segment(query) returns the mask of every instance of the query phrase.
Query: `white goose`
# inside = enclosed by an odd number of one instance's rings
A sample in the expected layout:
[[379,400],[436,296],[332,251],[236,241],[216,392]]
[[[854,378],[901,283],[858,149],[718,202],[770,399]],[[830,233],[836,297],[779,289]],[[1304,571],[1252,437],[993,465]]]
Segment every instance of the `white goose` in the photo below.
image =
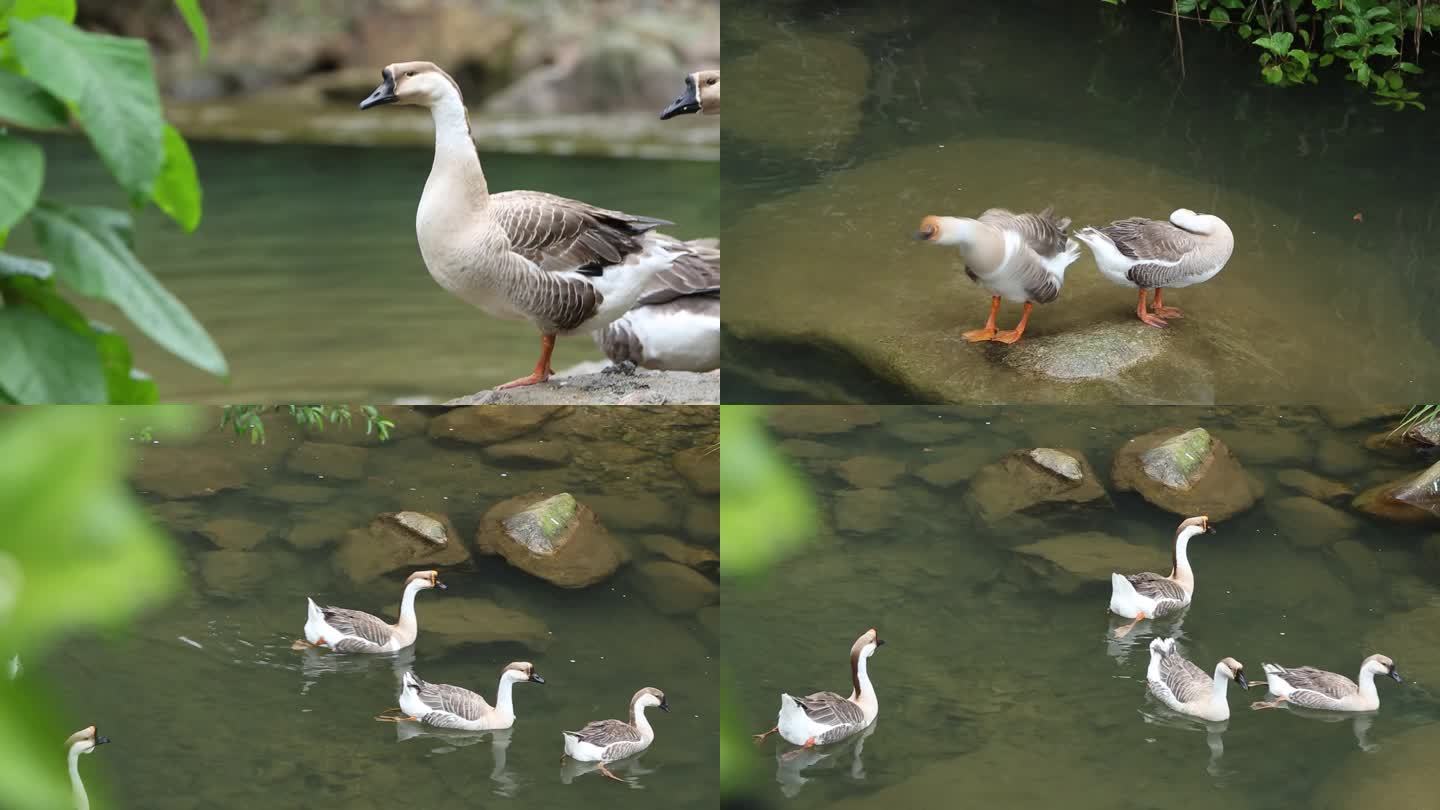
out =
[[1147,685],[1153,695],[1171,709],[1177,712],[1211,722],[1223,722],[1230,716],[1227,694],[1229,681],[1235,680],[1243,690],[1249,687],[1241,662],[1227,656],[1216,665],[1213,676],[1207,674],[1176,650],[1175,640],[1155,638],[1149,645],[1151,656],[1147,674]]
[[634,308],[595,334],[596,343],[615,365],[623,369],[633,366],[647,369],[707,372],[720,368],[720,326],[721,322],[720,253],[717,240],[705,239],[685,243],[688,253],[657,274],[643,292]]
[[1187,518],[1179,526],[1174,543],[1171,574],[1164,576],[1149,571],[1126,576],[1112,572],[1112,594],[1109,607],[1111,612],[1133,620],[1129,624],[1116,630],[1116,637],[1123,637],[1142,620],[1160,617],[1179,611],[1190,604],[1195,586],[1194,575],[1188,559],[1187,549],[1190,539],[1202,533],[1214,532],[1206,516]]
[[295,642],[296,649],[324,646],[341,653],[385,653],[398,651],[414,644],[418,634],[418,622],[415,610],[415,596],[422,590],[436,588],[444,590],[446,586],[438,580],[438,572],[431,570],[412,573],[406,580],[398,622],[392,625],[377,617],[361,611],[319,605],[307,597],[307,620],[304,628],[305,640]]
[[65,745],[67,750],[69,774],[77,810],[88,810],[90,806],[87,793],[78,771],[78,760],[81,755],[92,753],[98,746],[111,742],[108,737],[98,735],[96,727],[92,725],[73,734],[67,739]]
[[682,95],[665,108],[659,116],[663,121],[683,114],[715,115],[720,113],[720,70],[703,70],[685,76],[685,89]]
[[1344,712],[1367,712],[1379,709],[1379,696],[1374,681],[1376,675],[1388,676],[1400,684],[1403,680],[1393,660],[1386,656],[1375,653],[1362,661],[1357,683],[1339,674],[1310,667],[1290,669],[1270,663],[1263,664],[1270,693],[1276,697],[1272,700],[1253,703],[1252,709],[1274,708],[1284,703],[1309,709]]
[[[1138,289],[1137,318],[1152,326],[1164,327],[1168,318],[1183,317],[1179,309],[1162,305],[1163,288],[1183,288],[1207,281],[1221,271],[1233,253],[1234,237],[1229,225],[1217,216],[1197,213],[1188,209],[1176,209],[1166,221],[1138,218],[1120,220],[1099,228],[1089,227],[1081,230],[1074,235],[1090,247],[1101,274],[1116,284]],[[1146,289],[1154,289],[1152,312],[1146,312]]]
[[600,763],[599,770],[609,778],[622,781],[609,770],[605,764],[639,754],[648,748],[654,740],[654,730],[645,716],[644,709],[652,706],[668,712],[669,706],[663,692],[653,687],[644,687],[632,695],[628,722],[611,719],[591,722],[578,731],[562,731],[565,755],[576,761]]
[[512,693],[512,686],[517,683],[546,683],[529,662],[512,662],[502,671],[496,693],[497,700],[493,707],[479,694],[457,686],[425,682],[410,671],[404,672],[399,700],[400,709],[412,718],[424,724],[441,728],[476,731],[512,728],[515,721]]
[[496,317],[529,319],[541,332],[541,354],[532,374],[499,387],[506,388],[545,382],[553,374],[551,359],[557,335],[593,332],[616,320],[634,305],[656,273],[667,268],[688,251],[680,241],[650,232],[668,222],[631,215],[540,192],[517,190],[491,195],[476,151],[461,93],[453,79],[433,63],[419,61],[391,64],[382,70],[382,84],[360,104],[361,110],[392,103],[419,105],[430,109],[435,129],[435,158],[415,216],[417,237],[428,272],[443,288]]
[[784,740],[805,748],[839,742],[865,729],[875,722],[878,715],[878,701],[868,674],[867,661],[885,642],[879,638],[877,630],[872,628],[861,635],[852,646],[850,657],[852,692],[848,698],[833,692],[818,692],[799,698],[783,693],[776,727],[754,737],[757,743],[763,742],[769,735],[778,731]]

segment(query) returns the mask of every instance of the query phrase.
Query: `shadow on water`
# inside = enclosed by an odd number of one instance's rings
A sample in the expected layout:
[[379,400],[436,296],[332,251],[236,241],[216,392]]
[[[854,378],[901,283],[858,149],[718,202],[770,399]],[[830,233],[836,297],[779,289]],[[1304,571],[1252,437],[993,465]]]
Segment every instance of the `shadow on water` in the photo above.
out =
[[[866,739],[785,759],[792,747],[773,737],[759,751],[757,800],[772,806],[853,810],[887,807],[987,806],[1013,808],[1102,808],[1158,806],[1177,797],[1235,808],[1311,807],[1354,808],[1435,789],[1433,758],[1440,750],[1440,661],[1434,628],[1440,625],[1440,572],[1433,557],[1440,527],[1381,522],[1351,505],[1352,493],[1417,472],[1434,461],[1405,448],[1381,452],[1364,446],[1384,426],[1307,408],[920,407],[774,408],[770,416],[781,450],[809,479],[820,500],[826,528],[817,544],[750,587],[726,589],[722,640],[742,710],[757,732],[772,725],[781,692],[848,691],[846,652],[858,633],[874,625],[887,643],[868,663],[881,710],[876,729]],[[1117,451],[1136,435],[1167,426],[1205,428],[1226,444],[1262,492],[1257,502],[1190,545],[1197,586],[1194,605],[1177,617],[1145,622],[1121,640],[1113,634],[1122,621],[1108,614],[1108,572],[1165,566],[1178,517],[1115,485],[1111,471]],[[1381,651],[1395,659],[1407,683],[1378,682],[1382,708],[1374,715],[1319,718],[1288,710],[1250,711],[1264,690],[1231,688],[1229,724],[1203,724],[1174,714],[1146,696],[1147,643],[1158,635],[1178,637],[1181,649],[1208,673],[1222,657],[1233,656],[1263,685],[1262,662],[1321,666],[1353,677],[1363,656]],[[1029,491],[1003,473],[1009,453],[1036,447],[1072,448],[1087,458],[1105,492],[1084,505],[1052,502],[1005,513]],[[1042,557],[1030,544],[1055,540]]]
[[[86,776],[115,800],[111,807],[428,807],[515,801],[542,808],[621,800],[635,808],[712,808],[716,791],[718,594],[712,580],[718,547],[718,499],[684,474],[706,475],[703,454],[719,440],[716,408],[508,409],[488,441],[432,412],[390,409],[398,437],[382,445],[344,428],[302,436],[275,414],[268,419],[269,442],[256,447],[214,429],[190,444],[143,444],[135,480],[153,513],[179,541],[187,576],[182,594],[140,621],[132,633],[67,642],[48,660],[27,662],[25,678],[45,678],[75,727],[95,723],[117,742],[86,762]],[[482,554],[472,542],[487,509],[512,495],[567,492],[591,507],[633,558],[610,578],[585,589],[563,589]],[[412,667],[423,679],[465,686],[494,702],[499,672],[511,661],[531,661],[546,685],[516,684],[514,729],[472,735],[373,718],[396,705],[400,675]],[[306,597],[394,619],[405,575],[416,567],[439,567],[447,591],[427,591],[418,596],[417,645],[393,655],[339,655],[290,645],[303,633]],[[596,719],[625,718],[629,699],[642,685],[661,687],[674,711],[654,714],[655,744],[639,760],[619,766],[632,791],[599,775],[561,765],[562,732]],[[385,538],[366,530],[378,513],[407,509],[445,514],[472,555],[465,563],[402,567],[398,571],[364,576]],[[703,574],[668,561],[676,556],[700,568]]]
[[[1427,114],[1391,114],[1337,79],[1332,86],[1281,91],[1262,86],[1245,46],[1201,28],[1186,31],[1186,80],[1179,80],[1170,21],[1142,10],[1034,0],[940,15],[921,3],[761,3],[744,0],[728,5],[723,25],[726,67],[735,90],[723,132],[725,227],[733,274],[725,320],[736,342],[727,370],[766,369],[770,359],[754,348],[779,339],[841,346],[856,360],[752,392],[763,400],[788,400],[803,382],[821,390],[868,384],[859,368],[901,381],[915,398],[989,402],[1344,402],[1407,401],[1440,383],[1440,325],[1425,315],[1440,307],[1440,285],[1434,273],[1440,183]],[[1035,348],[966,345],[957,333],[984,320],[986,296],[963,277],[956,257],[908,239],[924,213],[973,214],[992,206],[1037,210],[1050,203],[1080,226],[1132,215],[1162,216],[1181,205],[1223,214],[1237,233],[1237,254],[1217,280],[1175,294],[1192,316],[1163,334],[1147,334],[1133,318],[1133,293],[1101,279],[1088,255],[1070,268],[1061,300],[1036,311],[1026,342],[1129,357],[1101,338],[1149,347],[1127,369],[1079,384],[1036,370]]]

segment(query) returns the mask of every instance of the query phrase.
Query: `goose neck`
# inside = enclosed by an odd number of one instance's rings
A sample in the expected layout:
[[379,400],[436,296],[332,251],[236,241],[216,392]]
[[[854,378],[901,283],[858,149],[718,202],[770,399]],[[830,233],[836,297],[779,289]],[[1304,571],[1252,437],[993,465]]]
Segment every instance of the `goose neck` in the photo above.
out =
[[1189,526],[1178,533],[1175,542],[1172,561],[1173,565],[1172,577],[1182,584],[1188,591],[1193,591],[1194,585],[1194,577],[1188,556],[1188,544],[1191,538],[1205,530],[1201,527],[1195,526]]
[[497,689],[496,709],[500,714],[513,716],[513,690],[514,680],[508,676],[508,672],[501,675]]
[[644,707],[637,702],[632,704],[630,714],[630,724],[637,729],[643,739],[647,744],[654,739],[654,731],[644,713]]
[[68,753],[68,765],[73,794],[77,810],[89,810],[88,795],[78,772],[78,761],[81,754],[81,748],[84,743],[78,743],[71,747]]
[[421,580],[416,580],[407,584],[402,599],[399,621],[396,628],[403,633],[412,633],[416,631],[418,623],[415,607],[416,596],[423,587]]
[[430,108],[435,131],[435,150],[430,180],[427,184],[427,190],[442,179],[446,182],[440,185],[458,202],[480,205],[488,198],[488,185],[479,160],[463,99],[456,92],[447,94],[432,104]]
[[1213,676],[1212,701],[1218,707],[1223,706],[1228,709],[1227,695],[1228,691],[1228,685],[1231,680],[1228,669],[1224,662],[1217,664]]

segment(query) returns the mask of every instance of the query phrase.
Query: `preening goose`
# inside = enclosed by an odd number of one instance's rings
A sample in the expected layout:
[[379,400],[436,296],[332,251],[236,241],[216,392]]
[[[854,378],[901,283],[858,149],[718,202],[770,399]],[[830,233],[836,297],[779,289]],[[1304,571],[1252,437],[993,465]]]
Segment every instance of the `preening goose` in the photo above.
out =
[[[1078,258],[1079,246],[1065,234],[1071,220],[1055,217],[1050,207],[1038,214],[1017,214],[998,208],[985,211],[978,219],[941,216],[926,216],[915,238],[937,244],[957,247],[965,263],[967,276],[992,294],[989,316],[984,327],[963,333],[964,339],[973,342],[990,340],[1011,345],[1023,337],[1034,303],[1049,303],[1058,299],[1066,268]],[[1014,330],[996,331],[996,319],[1002,299],[1024,304],[1021,320]]]
[[663,692],[653,687],[644,687],[632,695],[628,723],[613,719],[591,722],[578,731],[562,731],[565,755],[577,761],[601,763],[599,770],[609,778],[621,781],[604,764],[635,755],[647,749],[654,740],[654,732],[644,713],[645,708],[653,706],[667,712],[670,708]]
[[438,572],[431,570],[412,573],[406,580],[398,622],[392,625],[377,617],[361,611],[319,605],[307,597],[307,621],[304,628],[305,640],[296,642],[296,647],[323,646],[342,653],[385,653],[397,651],[413,645],[418,634],[418,626],[415,608],[415,596],[422,590],[436,588],[444,590],[446,586],[438,580]]
[[[1103,227],[1081,229],[1075,236],[1090,247],[1100,272],[1114,283],[1138,289],[1137,317],[1151,326],[1164,327],[1168,318],[1183,317],[1180,309],[1164,306],[1162,300],[1163,289],[1188,287],[1209,280],[1221,271],[1234,251],[1234,237],[1230,227],[1217,216],[1197,213],[1188,209],[1176,209],[1166,221],[1138,218],[1120,220]],[[1146,289],[1154,289],[1152,311],[1147,312]]]
[[720,113],[720,70],[703,70],[685,76],[685,90],[678,98],[665,108],[659,116],[663,121],[679,115],[698,113],[705,115],[715,115]]
[[458,86],[450,76],[431,62],[396,63],[382,69],[382,84],[360,104],[361,109],[394,103],[419,105],[430,109],[436,133],[434,161],[417,210],[416,230],[422,256],[433,279],[449,292],[496,317],[529,319],[541,333],[541,354],[532,374],[500,386],[506,388],[545,382],[553,373],[551,362],[556,337],[602,329],[631,309],[656,273],[667,268],[687,252],[681,242],[651,232],[667,221],[627,214],[536,191],[511,191],[491,195],[471,135],[468,117]]
[[1147,674],[1147,685],[1153,695],[1171,709],[1177,712],[1211,722],[1225,721],[1230,717],[1227,695],[1229,681],[1235,680],[1243,690],[1249,687],[1241,662],[1229,657],[1224,658],[1216,665],[1213,676],[1207,674],[1176,650],[1174,639],[1155,638],[1149,645],[1151,656]]
[[78,763],[80,755],[92,753],[98,746],[111,742],[108,737],[98,735],[96,727],[92,725],[73,734],[65,742],[68,756],[68,765],[73,794],[77,810],[89,810],[88,795],[79,774]]
[[763,742],[769,735],[778,731],[786,741],[806,748],[839,742],[870,726],[878,717],[878,701],[868,674],[867,661],[885,642],[879,638],[877,630],[873,628],[864,633],[853,643],[850,655],[852,694],[847,698],[833,692],[818,692],[799,698],[783,693],[776,727],[754,737],[757,743]]
[[1188,560],[1187,549],[1189,540],[1200,533],[1214,532],[1206,516],[1187,518],[1179,526],[1174,542],[1171,574],[1164,576],[1156,573],[1144,572],[1126,576],[1112,572],[1112,593],[1109,610],[1120,616],[1133,619],[1132,623],[1116,630],[1116,637],[1126,636],[1140,620],[1161,617],[1182,609],[1190,604],[1195,586],[1194,575]]
[[1263,664],[1270,693],[1275,696],[1273,700],[1253,702],[1252,709],[1273,708],[1285,703],[1309,709],[1346,712],[1364,712],[1379,709],[1379,697],[1374,681],[1375,675],[1386,675],[1401,684],[1403,680],[1393,660],[1386,656],[1375,653],[1362,661],[1357,683],[1339,674],[1310,667],[1290,669],[1270,663]]
[[688,252],[654,277],[644,290],[636,306],[619,319],[595,333],[596,343],[613,363],[623,368],[629,365],[650,369],[708,372],[719,368],[720,342],[720,252],[717,240],[705,239],[685,243]]
[[515,683],[546,683],[529,662],[512,662],[502,671],[497,689],[497,700],[493,708],[480,694],[452,685],[428,683],[408,670],[402,677],[402,685],[399,699],[400,709],[412,719],[434,727],[474,731],[512,728],[515,718],[511,689]]

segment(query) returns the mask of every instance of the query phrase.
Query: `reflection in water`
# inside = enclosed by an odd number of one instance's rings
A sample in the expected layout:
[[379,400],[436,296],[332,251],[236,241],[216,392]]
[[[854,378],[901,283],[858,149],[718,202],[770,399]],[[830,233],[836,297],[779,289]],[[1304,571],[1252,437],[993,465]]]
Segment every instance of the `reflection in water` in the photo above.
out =
[[1223,784],[1222,778],[1227,774],[1220,768],[1220,761],[1224,754],[1223,734],[1229,729],[1229,722],[1209,722],[1179,714],[1160,704],[1151,696],[1147,694],[1150,703],[1145,707],[1140,709],[1139,713],[1146,723],[1184,731],[1203,731],[1206,735],[1206,743],[1209,750],[1209,758],[1205,772],[1217,780],[1217,784]]
[[388,666],[395,679],[397,694],[401,678],[405,672],[413,667],[415,660],[415,647],[411,646],[393,653],[373,654],[344,654],[322,649],[311,648],[295,651],[300,658],[300,670],[304,678],[300,694],[306,694],[324,676],[335,674],[367,673]]
[[[1312,709],[1285,703],[1272,707],[1314,721],[1329,723],[1352,722],[1352,729],[1357,746],[1363,751],[1372,753],[1380,750],[1380,746],[1369,741],[1368,734],[1379,712],[1337,712]],[[1256,684],[1263,688],[1264,684]]]
[[875,732],[878,723],[878,719],[859,734],[834,746],[815,746],[808,748],[796,748],[786,751],[776,750],[776,780],[786,798],[793,798],[798,795],[805,784],[811,780],[805,776],[804,772],[811,769],[824,770],[830,769],[846,759],[843,755],[849,749],[849,778],[855,781],[864,781],[865,773],[862,757],[865,740]]
[[498,796],[514,797],[521,783],[508,771],[506,759],[514,729],[475,731],[436,728],[413,720],[400,720],[395,723],[398,743],[420,738],[427,738],[445,743],[429,749],[430,753],[438,755],[448,754],[484,741],[488,737],[492,744],[491,749],[493,766],[490,773],[490,780],[495,783],[494,792]]
[[1146,619],[1134,624],[1129,631],[1120,636],[1116,634],[1122,629],[1131,626],[1131,622],[1121,617],[1110,614],[1109,628],[1106,633],[1106,653],[1119,664],[1124,664],[1129,661],[1132,653],[1139,652],[1143,659],[1148,662],[1149,653],[1148,644],[1155,637],[1173,638],[1179,641],[1185,640],[1183,625],[1187,609],[1182,612],[1156,620]]
[[560,770],[560,781],[567,786],[580,777],[592,774],[597,778],[605,779],[601,771],[602,767],[613,773],[631,789],[640,790],[645,788],[638,777],[658,772],[659,768],[649,768],[640,764],[646,752],[642,752],[631,757],[610,762],[584,762],[573,759],[567,756],[563,757]]

